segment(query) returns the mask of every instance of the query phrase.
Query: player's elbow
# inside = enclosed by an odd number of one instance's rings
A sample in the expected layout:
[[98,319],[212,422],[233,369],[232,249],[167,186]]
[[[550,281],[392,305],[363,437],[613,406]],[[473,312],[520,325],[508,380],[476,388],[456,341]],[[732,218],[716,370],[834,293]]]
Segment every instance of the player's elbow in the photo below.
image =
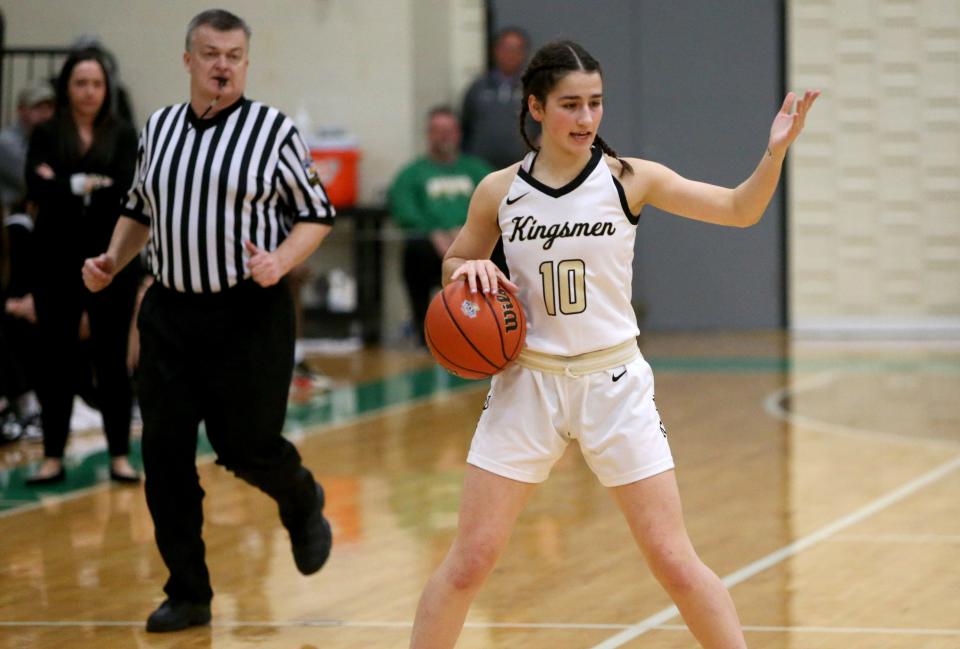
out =
[[729,224],[734,227],[745,228],[751,227],[760,221],[765,210],[765,206],[759,208],[754,204],[745,201],[739,200],[735,192],[731,196]]
[[767,209],[771,198],[770,196],[759,196],[754,192],[748,191],[742,186],[730,191],[730,207],[733,217],[731,225],[742,228],[747,228],[759,223]]
[[758,212],[749,212],[737,216],[734,223],[735,226],[741,228],[748,228],[759,223],[763,215],[762,211]]

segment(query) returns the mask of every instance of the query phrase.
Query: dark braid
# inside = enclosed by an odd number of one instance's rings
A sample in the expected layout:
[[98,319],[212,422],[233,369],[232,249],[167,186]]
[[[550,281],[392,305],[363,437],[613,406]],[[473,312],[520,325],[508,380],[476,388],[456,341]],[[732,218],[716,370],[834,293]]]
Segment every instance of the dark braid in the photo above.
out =
[[[572,71],[596,72],[602,76],[602,71],[598,62],[580,45],[571,41],[553,41],[540,48],[534,55],[522,76],[523,91],[519,121],[521,137],[531,150],[539,151],[538,147],[534,146],[526,132],[526,118],[529,113],[528,98],[532,94],[542,105],[546,104],[547,95],[562,78]],[[620,174],[633,172],[631,165],[619,157],[616,152],[597,134],[594,142],[604,153],[617,159],[622,166]]]
[[618,156],[615,150],[607,144],[599,134],[596,134],[594,142],[606,154],[616,159],[622,166],[621,171],[618,175],[622,176],[624,172],[629,173],[633,173],[633,169],[630,163]]

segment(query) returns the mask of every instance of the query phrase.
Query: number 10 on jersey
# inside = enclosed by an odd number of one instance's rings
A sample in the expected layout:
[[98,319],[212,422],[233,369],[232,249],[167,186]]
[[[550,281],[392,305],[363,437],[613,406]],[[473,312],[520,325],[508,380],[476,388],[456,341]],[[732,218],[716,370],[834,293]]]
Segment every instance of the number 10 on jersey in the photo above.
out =
[[561,314],[568,315],[580,313],[586,310],[585,263],[581,260],[576,259],[561,261],[555,265],[553,261],[543,261],[538,268],[542,279],[544,303],[548,315],[556,316],[558,307]]

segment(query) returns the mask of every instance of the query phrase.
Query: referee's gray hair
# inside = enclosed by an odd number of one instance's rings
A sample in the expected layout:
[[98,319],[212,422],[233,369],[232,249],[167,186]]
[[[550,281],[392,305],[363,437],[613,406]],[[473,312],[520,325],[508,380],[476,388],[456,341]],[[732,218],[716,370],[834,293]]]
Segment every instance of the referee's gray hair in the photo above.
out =
[[188,24],[185,41],[185,50],[190,52],[194,30],[202,26],[211,26],[214,30],[224,32],[242,29],[249,43],[252,33],[250,27],[242,18],[228,11],[220,9],[210,9],[197,14]]

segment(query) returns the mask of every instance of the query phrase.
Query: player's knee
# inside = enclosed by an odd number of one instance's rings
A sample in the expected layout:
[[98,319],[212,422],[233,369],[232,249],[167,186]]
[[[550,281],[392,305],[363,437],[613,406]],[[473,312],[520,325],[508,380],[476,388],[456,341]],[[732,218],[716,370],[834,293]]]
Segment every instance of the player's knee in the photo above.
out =
[[683,593],[693,591],[702,578],[702,573],[705,568],[697,556],[684,553],[673,552],[668,548],[658,548],[649,553],[648,558],[652,572],[667,591],[671,593]]
[[450,585],[457,590],[472,590],[479,588],[493,569],[500,554],[500,548],[493,542],[476,542],[464,547],[453,555],[449,564],[447,574]]

